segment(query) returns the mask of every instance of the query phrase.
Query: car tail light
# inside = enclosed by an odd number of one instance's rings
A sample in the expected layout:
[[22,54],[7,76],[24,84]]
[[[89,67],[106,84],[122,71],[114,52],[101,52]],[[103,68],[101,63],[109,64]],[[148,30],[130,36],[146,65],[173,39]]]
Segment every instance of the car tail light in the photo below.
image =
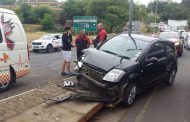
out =
[[27,46],[28,56],[28,60],[30,60],[29,48],[28,44]]

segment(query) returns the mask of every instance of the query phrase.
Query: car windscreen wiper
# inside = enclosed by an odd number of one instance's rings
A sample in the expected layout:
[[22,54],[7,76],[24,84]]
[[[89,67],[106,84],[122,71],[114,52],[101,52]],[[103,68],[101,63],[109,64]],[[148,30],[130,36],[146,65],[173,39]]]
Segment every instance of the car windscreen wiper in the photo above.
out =
[[112,54],[117,55],[117,54],[108,50],[102,50],[100,51],[106,52]]
[[108,50],[100,50],[111,54],[113,54],[119,57],[127,59],[130,59],[130,57],[125,56],[117,54]]
[[116,55],[122,58],[128,59],[132,59],[130,57],[121,55]]
[[144,50],[142,49],[127,49],[126,51],[138,50]]

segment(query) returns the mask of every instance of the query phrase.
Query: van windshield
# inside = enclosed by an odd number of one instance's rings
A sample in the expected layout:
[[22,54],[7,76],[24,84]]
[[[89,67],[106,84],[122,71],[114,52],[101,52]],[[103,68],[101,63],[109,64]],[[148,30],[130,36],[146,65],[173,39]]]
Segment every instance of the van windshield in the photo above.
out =
[[53,37],[53,35],[45,35],[40,38],[42,40],[51,40]]

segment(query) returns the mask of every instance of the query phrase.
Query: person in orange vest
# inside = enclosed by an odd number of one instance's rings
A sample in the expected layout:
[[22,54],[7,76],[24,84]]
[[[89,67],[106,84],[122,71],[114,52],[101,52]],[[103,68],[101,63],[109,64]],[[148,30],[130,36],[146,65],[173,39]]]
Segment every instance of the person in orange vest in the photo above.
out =
[[77,59],[80,60],[80,59],[83,54],[82,50],[83,52],[83,50],[88,48],[90,46],[90,42],[89,38],[85,35],[85,30],[81,30],[80,33],[76,38],[75,43],[77,51]]

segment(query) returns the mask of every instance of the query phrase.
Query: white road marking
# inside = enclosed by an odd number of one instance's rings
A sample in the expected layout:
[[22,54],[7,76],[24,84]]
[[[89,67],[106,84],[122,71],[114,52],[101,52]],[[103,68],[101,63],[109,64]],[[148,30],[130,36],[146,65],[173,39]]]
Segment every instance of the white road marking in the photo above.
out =
[[0,101],[1,102],[8,100],[12,98],[13,98],[26,94],[36,90],[38,89],[33,89],[28,91],[27,91],[20,94],[15,95],[1,100]]
[[146,111],[153,98],[155,97],[155,94],[158,88],[159,87],[156,87],[151,95],[144,106],[143,106],[142,110],[141,110],[139,115],[135,118],[135,122],[143,122],[144,114]]

